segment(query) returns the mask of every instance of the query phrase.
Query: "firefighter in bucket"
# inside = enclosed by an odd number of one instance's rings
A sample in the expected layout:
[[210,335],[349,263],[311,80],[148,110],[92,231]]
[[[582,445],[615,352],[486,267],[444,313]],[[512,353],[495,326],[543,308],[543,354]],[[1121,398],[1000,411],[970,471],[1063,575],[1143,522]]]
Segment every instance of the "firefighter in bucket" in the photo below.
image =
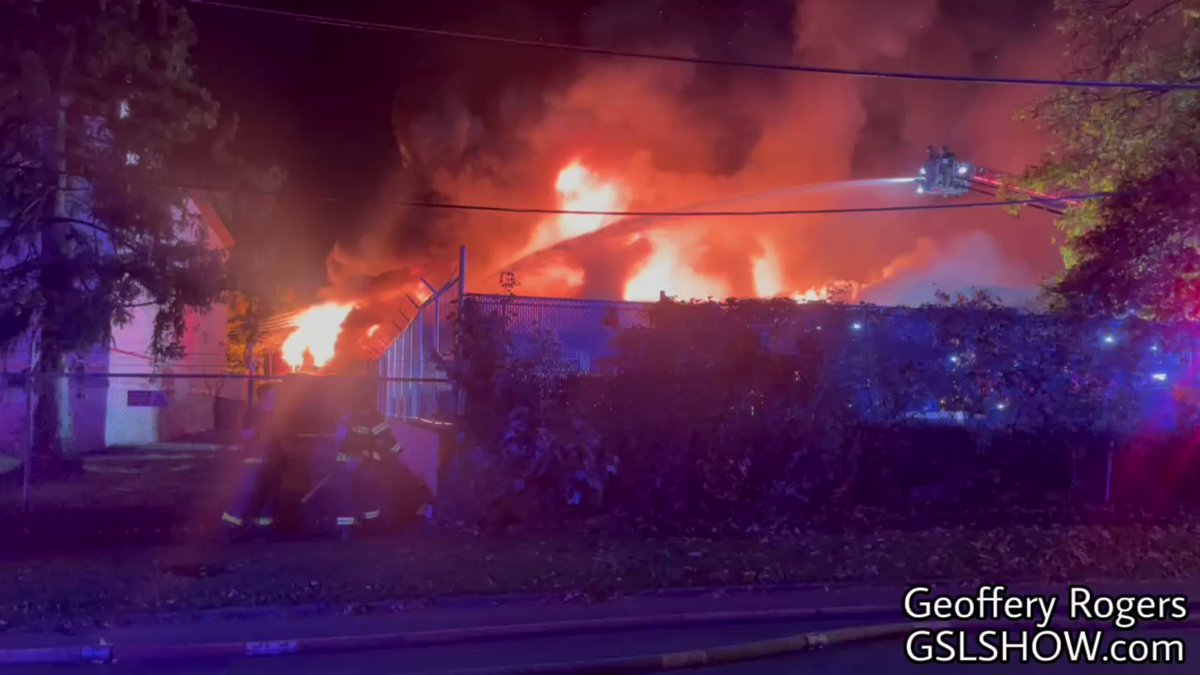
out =
[[378,410],[371,386],[355,387],[351,409],[344,417],[337,435],[339,444],[333,476],[334,486],[336,526],[342,538],[348,539],[361,530],[374,531],[382,529],[385,507],[389,503],[402,447],[395,439],[387,420]]

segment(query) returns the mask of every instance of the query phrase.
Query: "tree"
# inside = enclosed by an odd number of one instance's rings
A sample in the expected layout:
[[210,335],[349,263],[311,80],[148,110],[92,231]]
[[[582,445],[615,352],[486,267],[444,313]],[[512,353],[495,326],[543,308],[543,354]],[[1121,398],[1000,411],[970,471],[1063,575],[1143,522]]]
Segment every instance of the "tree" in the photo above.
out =
[[207,309],[219,295],[223,256],[208,246],[204,230],[185,207],[189,192],[171,185],[177,149],[216,124],[217,105],[195,81],[189,55],[196,38],[188,13],[163,0],[0,0],[0,24],[6,28],[0,47],[0,256],[0,339],[11,346],[21,336],[32,335],[37,349],[34,386],[36,439],[33,457],[52,463],[72,448],[67,378],[63,377],[68,356],[111,341],[113,327],[129,321],[134,307],[155,306],[153,352],[159,360],[181,356],[186,309]]
[[[1178,192],[1200,175],[1200,92],[1161,89],[1129,90],[1059,88],[1042,100],[1032,111],[1032,117],[1059,140],[1054,148],[1027,177],[1036,187],[1049,191],[1120,192],[1118,199],[1091,202],[1072,208],[1058,221],[1065,235],[1062,249],[1065,271],[1048,290],[1059,309],[1164,320],[1197,318],[1195,303],[1186,301],[1196,293],[1197,194]],[[1060,26],[1074,60],[1071,75],[1080,79],[1120,82],[1141,81],[1194,83],[1200,81],[1200,5],[1193,0],[1056,0],[1064,17]]]
[[1098,223],[1075,237],[1073,241],[1076,260],[1059,278],[1054,292],[1061,306],[1091,315],[1116,316],[1137,315],[1161,321],[1200,320],[1200,241],[1200,174],[1194,160],[1172,161],[1146,180],[1123,182],[1121,193],[1097,210]]
[[279,166],[261,167],[232,150],[239,126],[239,116],[235,113],[218,124],[211,142],[202,144],[208,151],[207,156],[196,160],[197,180],[204,184],[218,184],[227,189],[210,195],[208,199],[227,225],[239,234],[227,262],[226,296],[229,309],[229,346],[227,355],[231,371],[253,374],[254,353],[269,319],[294,306],[295,301],[279,273],[279,257],[284,254],[278,240],[280,229],[275,227],[280,216],[277,196],[287,179],[286,171]]

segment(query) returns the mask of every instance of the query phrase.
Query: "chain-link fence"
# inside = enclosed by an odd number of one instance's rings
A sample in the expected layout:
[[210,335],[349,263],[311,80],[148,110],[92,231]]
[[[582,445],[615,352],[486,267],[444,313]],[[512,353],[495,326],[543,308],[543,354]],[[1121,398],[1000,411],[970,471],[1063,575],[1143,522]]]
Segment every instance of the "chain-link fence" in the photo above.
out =
[[558,358],[576,373],[598,373],[604,371],[606,359],[614,353],[614,338],[620,331],[647,325],[651,303],[470,294],[466,300],[475,304],[487,315],[499,313],[505,317],[517,356],[530,356],[538,351],[544,338],[549,338],[555,343]]
[[445,424],[461,411],[457,392],[446,380],[445,361],[453,358],[454,341],[453,322],[465,290],[466,249],[461,248],[458,273],[439,288],[422,279],[425,292],[419,297],[407,295],[408,307],[400,312],[405,322],[396,338],[383,352],[378,361],[378,375],[388,381],[380,393],[380,408],[388,417]]
[[[480,316],[501,317],[515,356],[559,361],[578,374],[602,375],[614,371],[618,337],[661,322],[654,334],[672,341],[656,346],[664,359],[674,352],[701,348],[722,323],[732,333],[738,325],[754,332],[764,349],[779,356],[820,349],[835,366],[828,375],[855,390],[854,409],[866,418],[901,415],[931,421],[986,423],[988,414],[1004,425],[1031,406],[1038,420],[1067,410],[1043,410],[1035,395],[1053,395],[1057,404],[1082,400],[1069,391],[1102,388],[1098,399],[1137,409],[1113,421],[1145,429],[1175,428],[1182,404],[1174,398],[1200,388],[1200,369],[1196,368],[1194,340],[1180,326],[1162,326],[1141,322],[1100,320],[1070,323],[1051,316],[952,308],[915,308],[786,303],[702,306],[469,294],[466,300],[481,309]],[[901,410],[881,410],[880,398],[899,403]],[[1094,418],[1113,417],[1112,410],[1094,410]],[[971,412],[958,406],[970,398]],[[1041,354],[1054,348],[1061,354]]]

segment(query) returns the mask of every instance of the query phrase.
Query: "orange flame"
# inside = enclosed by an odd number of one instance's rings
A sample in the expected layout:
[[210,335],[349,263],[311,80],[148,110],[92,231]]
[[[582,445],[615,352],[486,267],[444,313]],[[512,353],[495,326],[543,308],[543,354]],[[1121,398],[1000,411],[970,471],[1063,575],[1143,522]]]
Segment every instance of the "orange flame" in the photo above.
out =
[[828,289],[823,289],[811,288],[806,291],[792,294],[791,297],[796,303],[818,302],[828,300]]
[[306,356],[311,359],[313,366],[317,368],[323,367],[334,357],[336,344],[341,331],[343,322],[354,308],[354,304],[326,303],[308,308],[293,320],[292,325],[296,328],[282,344],[282,356],[285,362],[294,369],[300,369],[305,363]]
[[[556,183],[556,190],[560,193],[563,210],[580,211],[615,211],[623,209],[625,201],[616,184],[602,180],[576,160],[563,169],[559,174]],[[614,216],[594,214],[596,215],[560,215],[557,220],[558,232],[562,238],[574,237],[596,231],[613,220]]]
[[[627,282],[624,288],[624,299],[631,301],[654,301],[659,299],[661,293],[684,300],[713,298],[722,299],[728,296],[728,287],[721,281],[707,277],[699,273],[689,265],[687,252],[695,243],[686,233],[655,231],[646,235],[653,248],[649,257]],[[643,236],[637,235],[635,240]]]
[[[756,296],[762,298],[785,296],[785,284],[783,268],[778,250],[774,243],[764,239],[761,243],[763,250],[762,255],[752,260],[752,270]],[[829,297],[829,292],[827,288],[818,288],[814,287],[802,292],[791,293],[789,297],[796,302],[800,303],[826,301]]]
[[[731,296],[733,289],[729,280],[698,271],[696,264],[704,250],[701,231],[671,228],[646,231],[632,235],[629,244],[643,240],[650,245],[650,254],[624,282],[622,297],[629,301],[657,301],[662,293],[683,300],[723,299]],[[559,171],[555,185],[561,209],[569,211],[620,211],[626,208],[630,198],[626,187],[617,181],[595,173],[576,159]],[[824,301],[830,297],[829,290],[815,287],[802,292],[788,287],[787,271],[776,242],[764,238],[761,242],[761,254],[750,259],[754,295],[761,298],[789,297],[797,302]],[[620,216],[597,214],[561,214],[542,223],[523,255],[552,246],[562,241],[597,231],[620,219]],[[584,283],[585,271],[568,258],[560,258],[529,272],[522,280],[522,284],[543,294],[556,296],[576,292]]]
[[752,260],[752,270],[755,292],[758,297],[776,297],[784,292],[784,282],[782,266],[778,252],[772,242],[765,240],[761,242],[764,254]]
[[[620,211],[626,207],[627,201],[622,189],[614,182],[603,179],[582,164],[579,160],[575,160],[561,170],[554,185],[559,196],[560,209],[570,211]],[[526,252],[531,252],[551,246],[565,240],[599,230],[614,221],[618,217],[600,214],[561,214],[540,226]]]

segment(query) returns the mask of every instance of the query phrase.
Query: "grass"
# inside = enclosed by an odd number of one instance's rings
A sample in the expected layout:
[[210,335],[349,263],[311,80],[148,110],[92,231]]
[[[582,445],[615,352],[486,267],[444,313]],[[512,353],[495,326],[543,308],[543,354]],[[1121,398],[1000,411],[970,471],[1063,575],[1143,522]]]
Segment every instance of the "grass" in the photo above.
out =
[[917,532],[883,532],[871,536],[809,532],[768,539],[719,539],[593,540],[581,537],[493,539],[428,532],[397,538],[344,543],[328,541],[231,545],[197,543],[155,548],[130,548],[79,555],[53,555],[0,561],[0,573],[8,582],[0,590],[0,621],[7,627],[119,621],[122,616],[151,612],[182,612],[230,607],[324,604],[350,606],[389,600],[431,599],[446,596],[532,592],[558,594],[566,598],[597,599],[642,591],[685,587],[804,583],[901,584],[918,581],[1055,581],[1097,579],[1181,581],[1200,577],[1200,530],[1194,527],[1080,526],[1063,528],[1034,527],[979,531],[952,529]]
[[643,591],[685,587],[821,583],[892,584],[937,580],[1007,582],[1100,579],[1139,581],[1200,579],[1200,526],[1189,521],[1170,524],[1032,524],[1016,526],[839,531],[794,529],[766,536],[715,536],[710,538],[599,536],[576,531],[547,537],[516,533],[480,536],[427,529],[379,540],[216,544],[205,524],[215,522],[227,467],[216,461],[190,460],[181,462],[105,463],[104,473],[87,472],[68,482],[35,484],[33,514],[18,514],[19,486],[0,486],[0,540],[5,542],[0,568],[0,628],[105,623],[148,612],[184,612],[231,607],[321,605],[357,607],[373,602],[484,594],[547,593],[570,599],[598,599]]

